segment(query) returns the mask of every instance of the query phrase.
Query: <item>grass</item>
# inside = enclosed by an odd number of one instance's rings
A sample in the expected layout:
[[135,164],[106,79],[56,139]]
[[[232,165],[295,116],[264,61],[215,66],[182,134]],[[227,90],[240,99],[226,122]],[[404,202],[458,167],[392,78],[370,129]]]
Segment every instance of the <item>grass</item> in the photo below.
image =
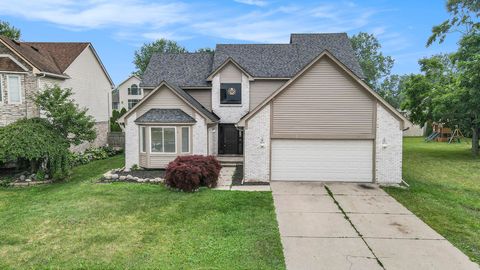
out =
[[471,258],[475,262],[480,263],[480,159],[473,159],[470,150],[470,144],[465,142],[459,144],[437,143],[425,143],[422,138],[404,138],[403,178],[410,185],[410,189],[386,188],[387,192],[394,197]]
[[24,188],[0,188],[0,269],[24,269],[28,268],[55,269],[246,269],[285,269],[284,261],[271,193],[202,190],[196,193],[190,194],[170,191],[159,185],[126,183],[98,184],[94,181],[108,169],[119,167],[123,164],[123,158],[117,156],[112,158],[95,162],[75,168],[71,179],[64,183]]

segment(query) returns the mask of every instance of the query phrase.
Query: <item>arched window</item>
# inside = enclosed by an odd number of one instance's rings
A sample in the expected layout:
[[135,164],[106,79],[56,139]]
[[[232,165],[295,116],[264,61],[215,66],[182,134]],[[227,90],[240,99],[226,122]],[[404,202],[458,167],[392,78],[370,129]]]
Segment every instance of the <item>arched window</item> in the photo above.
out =
[[131,95],[141,95],[141,91],[139,87],[138,88],[137,84],[132,84],[130,88],[128,88],[128,94]]

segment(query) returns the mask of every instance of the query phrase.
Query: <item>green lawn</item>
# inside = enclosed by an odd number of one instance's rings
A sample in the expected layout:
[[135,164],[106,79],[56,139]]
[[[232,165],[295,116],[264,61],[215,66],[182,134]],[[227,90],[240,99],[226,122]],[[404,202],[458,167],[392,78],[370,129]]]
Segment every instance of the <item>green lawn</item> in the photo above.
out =
[[126,183],[96,184],[94,180],[110,168],[120,167],[124,160],[120,157],[114,157],[75,168],[70,182],[27,188],[0,188],[0,269],[24,269],[28,268],[69,269],[73,268],[94,269],[285,269],[284,260],[273,205],[272,195],[268,193],[201,190],[197,193],[189,194],[170,191],[159,185]]
[[404,138],[403,178],[411,187],[407,190],[392,188],[386,188],[389,193],[457,247],[470,257],[473,261],[480,262],[480,159],[472,158],[469,143],[464,142],[460,144],[436,143],[425,143],[422,138]]

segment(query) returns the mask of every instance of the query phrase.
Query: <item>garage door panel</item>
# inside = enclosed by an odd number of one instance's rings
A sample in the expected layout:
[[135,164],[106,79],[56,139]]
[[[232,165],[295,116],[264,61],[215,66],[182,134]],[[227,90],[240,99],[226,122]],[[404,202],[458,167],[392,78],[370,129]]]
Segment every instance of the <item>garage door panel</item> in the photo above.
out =
[[372,161],[373,140],[290,140],[274,139],[272,142],[272,180],[297,181],[335,181],[358,182],[372,182]]

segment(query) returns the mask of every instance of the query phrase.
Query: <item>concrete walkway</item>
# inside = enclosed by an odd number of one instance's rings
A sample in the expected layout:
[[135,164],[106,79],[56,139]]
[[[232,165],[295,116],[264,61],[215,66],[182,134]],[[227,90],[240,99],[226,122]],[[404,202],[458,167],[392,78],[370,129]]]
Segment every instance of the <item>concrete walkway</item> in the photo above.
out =
[[296,182],[272,182],[271,185],[286,263],[288,269],[373,269],[385,269],[389,270],[404,269],[412,270],[419,269],[479,269],[477,265],[471,262],[465,255],[399,203],[375,185],[361,184],[331,184]]

